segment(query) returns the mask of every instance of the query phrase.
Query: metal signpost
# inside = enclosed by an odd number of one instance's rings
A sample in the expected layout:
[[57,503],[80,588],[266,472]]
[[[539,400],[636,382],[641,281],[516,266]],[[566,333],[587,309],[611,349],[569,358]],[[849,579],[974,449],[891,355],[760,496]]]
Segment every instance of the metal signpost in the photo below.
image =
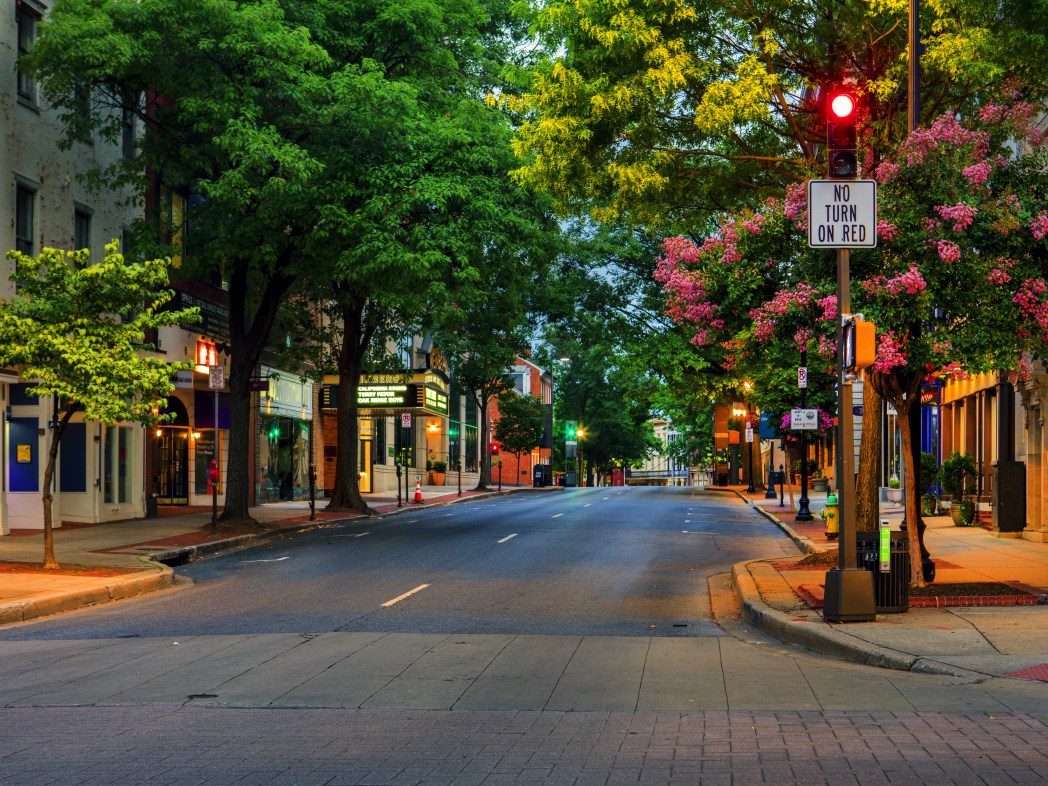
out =
[[224,368],[219,365],[208,366],[209,372],[209,388],[214,392],[213,419],[215,442],[215,463],[217,472],[212,484],[212,528],[214,529],[217,523],[217,498],[220,475],[221,460],[218,407],[219,391],[225,386],[224,375]]

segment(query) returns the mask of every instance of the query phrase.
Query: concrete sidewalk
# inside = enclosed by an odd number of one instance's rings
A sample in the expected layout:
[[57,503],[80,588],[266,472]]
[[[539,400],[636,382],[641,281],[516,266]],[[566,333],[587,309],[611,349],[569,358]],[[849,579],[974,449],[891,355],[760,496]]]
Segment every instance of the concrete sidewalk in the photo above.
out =
[[[55,555],[63,570],[56,573],[39,569],[43,556],[43,533],[19,531],[0,539],[0,624],[14,623],[171,587],[176,583],[171,565],[183,564],[209,554],[245,548],[285,534],[365,518],[361,515],[324,511],[325,499],[316,504],[316,521],[311,521],[308,501],[282,502],[251,508],[250,515],[267,527],[248,534],[211,533],[211,508],[163,508],[158,518],[129,520],[93,525],[65,525],[54,530]],[[421,504],[403,500],[399,508],[395,491],[362,495],[379,517],[533,489],[526,487],[507,487],[502,491],[479,492],[463,490],[460,496],[454,487],[423,486]],[[555,493],[556,488],[534,490]]]
[[[996,582],[1022,584],[1037,594],[1038,598],[1019,598],[1037,605],[1013,605],[1015,597],[975,597],[966,602],[984,604],[913,608],[904,613],[878,614],[876,622],[837,624],[825,623],[818,603],[828,566],[799,565],[801,558],[751,561],[733,566],[733,583],[745,621],[783,641],[853,661],[897,669],[932,672],[981,679],[991,675],[1048,681],[1048,549],[1047,545],[1020,539],[998,539],[980,527],[955,527],[948,516],[926,517],[925,545],[936,564],[936,585]],[[836,548],[836,543],[826,539],[820,513],[825,502],[825,494],[809,493],[809,509],[817,515],[814,523],[798,524],[788,506],[760,495],[747,495],[739,488],[732,491],[783,529],[806,555]],[[897,529],[902,519],[901,507],[881,509]]]

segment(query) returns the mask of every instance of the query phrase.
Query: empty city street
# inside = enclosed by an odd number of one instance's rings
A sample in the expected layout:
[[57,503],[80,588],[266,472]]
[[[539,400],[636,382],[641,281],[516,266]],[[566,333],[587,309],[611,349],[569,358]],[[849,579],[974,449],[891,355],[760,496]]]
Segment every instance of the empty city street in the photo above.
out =
[[[0,779],[4,783],[126,782],[189,783],[343,783],[620,782],[747,782],[996,782],[1004,756],[1011,781],[1043,771],[1047,695],[1042,683],[1003,679],[980,681],[846,664],[785,646],[741,626],[725,576],[736,561],[797,554],[792,541],[734,495],[683,488],[595,488],[494,498],[469,504],[423,509],[305,533],[178,569],[193,580],[165,593],[2,629]],[[954,753],[946,762],[928,753],[945,747]],[[67,734],[70,726],[90,728],[98,734]],[[990,736],[972,739],[975,726]]]

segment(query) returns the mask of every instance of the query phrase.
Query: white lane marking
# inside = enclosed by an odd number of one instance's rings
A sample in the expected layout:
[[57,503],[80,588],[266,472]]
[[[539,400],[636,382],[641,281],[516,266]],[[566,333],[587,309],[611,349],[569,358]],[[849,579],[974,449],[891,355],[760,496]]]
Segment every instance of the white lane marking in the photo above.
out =
[[591,506],[592,503],[587,503],[582,507],[587,507]]
[[289,557],[285,556],[284,557],[269,559],[246,560],[242,560],[242,563],[264,563],[281,561],[289,559]]
[[370,534],[369,532],[362,532],[364,533],[350,534],[339,534],[332,536],[338,538],[359,538],[364,536]]
[[517,536],[517,533],[513,533],[497,541],[497,543],[503,543]]
[[430,586],[429,584],[423,584],[401,595],[382,604],[381,607],[389,607],[406,598]]
[[561,515],[565,515],[563,513],[553,514],[552,518],[557,518],[563,516]]
[[610,497],[603,497],[602,500],[606,500],[610,499]]

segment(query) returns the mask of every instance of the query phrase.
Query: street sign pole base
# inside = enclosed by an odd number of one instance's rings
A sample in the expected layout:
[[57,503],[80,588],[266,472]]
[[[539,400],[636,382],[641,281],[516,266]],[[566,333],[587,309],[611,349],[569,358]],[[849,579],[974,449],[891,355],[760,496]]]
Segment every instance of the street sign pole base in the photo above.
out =
[[835,568],[826,572],[823,613],[824,620],[828,622],[864,622],[876,620],[876,614],[873,587],[873,573],[865,569],[843,569]]

